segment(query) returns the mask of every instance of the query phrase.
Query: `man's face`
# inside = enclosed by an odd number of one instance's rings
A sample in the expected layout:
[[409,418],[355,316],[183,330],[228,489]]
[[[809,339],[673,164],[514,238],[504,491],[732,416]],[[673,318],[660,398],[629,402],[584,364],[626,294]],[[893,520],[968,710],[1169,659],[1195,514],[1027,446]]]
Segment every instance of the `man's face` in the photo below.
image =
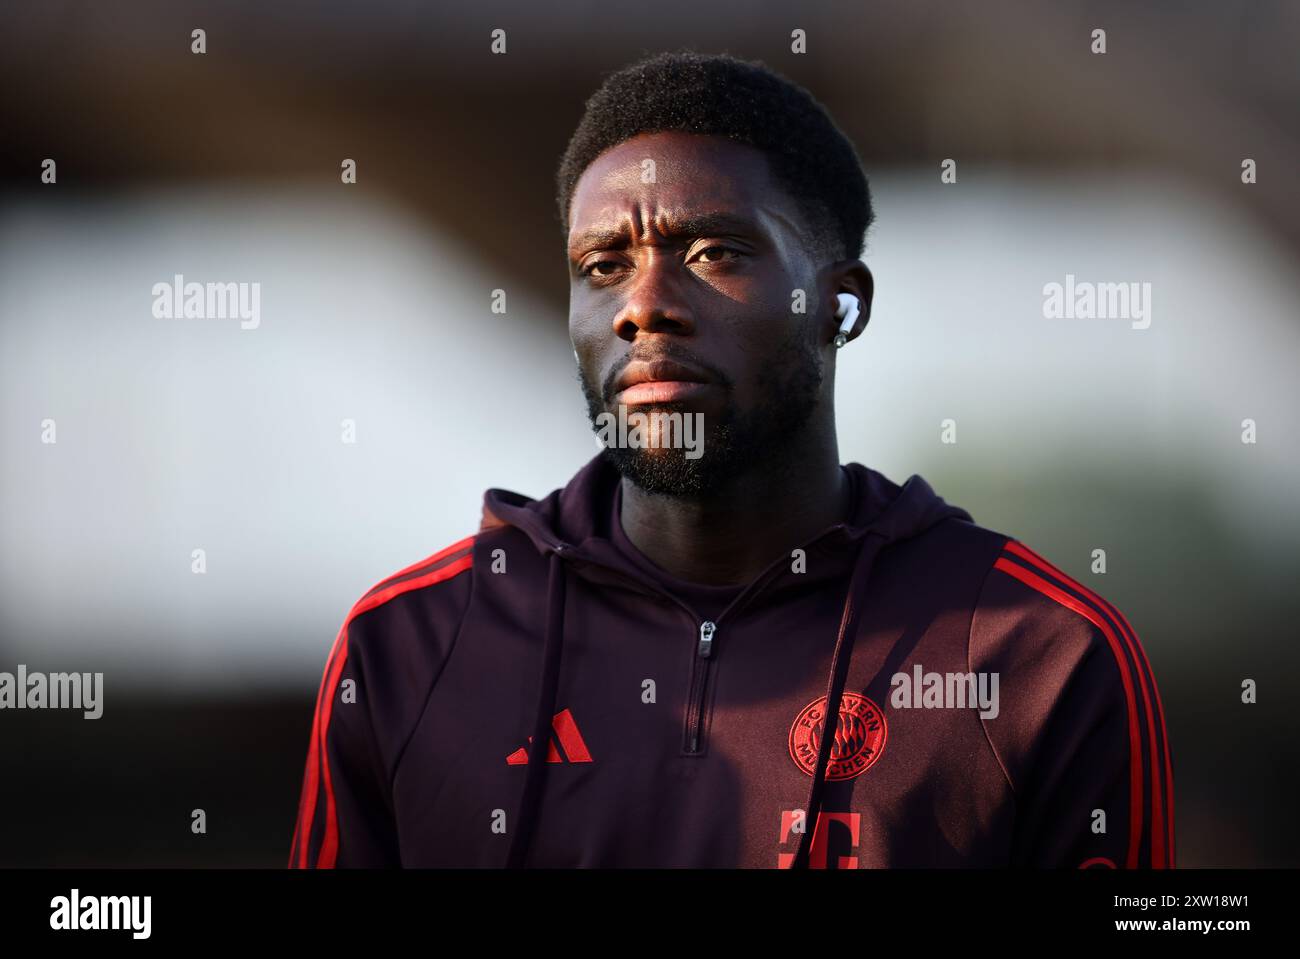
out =
[[[570,206],[569,259],[571,285],[569,327],[593,427],[601,414],[671,412],[703,415],[703,455],[691,459],[682,447],[605,449],[624,476],[648,492],[685,497],[705,495],[758,464],[780,459],[821,402],[830,403],[824,369],[830,347],[818,334],[829,321],[816,284],[817,266],[801,234],[805,222],[790,196],[772,180],[765,156],[753,147],[716,137],[665,131],[637,136],[601,154],[581,175]],[[802,313],[796,309],[795,290],[802,290],[807,303]]]

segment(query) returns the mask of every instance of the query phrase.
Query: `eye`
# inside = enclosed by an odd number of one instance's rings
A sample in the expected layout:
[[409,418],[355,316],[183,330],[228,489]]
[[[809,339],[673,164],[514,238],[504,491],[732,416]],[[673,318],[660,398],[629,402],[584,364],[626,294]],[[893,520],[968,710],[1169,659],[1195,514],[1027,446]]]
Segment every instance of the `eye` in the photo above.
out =
[[581,276],[609,277],[612,273],[596,272],[598,268],[605,267],[617,268],[620,264],[616,261],[606,259],[604,260],[595,260],[590,263],[581,270]]
[[725,245],[715,244],[701,248],[694,257],[708,263],[715,263],[726,262],[728,257],[736,259],[744,255],[741,251]]

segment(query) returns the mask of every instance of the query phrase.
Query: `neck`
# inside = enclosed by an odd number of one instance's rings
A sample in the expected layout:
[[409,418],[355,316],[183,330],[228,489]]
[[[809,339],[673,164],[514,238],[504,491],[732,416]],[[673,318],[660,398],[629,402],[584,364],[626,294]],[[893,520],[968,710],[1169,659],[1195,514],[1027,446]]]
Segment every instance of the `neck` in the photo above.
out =
[[776,462],[760,464],[706,497],[687,499],[648,494],[626,478],[622,479],[622,527],[633,545],[659,567],[686,581],[710,585],[748,584],[778,557],[804,544],[826,528],[845,519],[851,510],[849,481],[842,471],[832,428],[829,442],[810,437]]

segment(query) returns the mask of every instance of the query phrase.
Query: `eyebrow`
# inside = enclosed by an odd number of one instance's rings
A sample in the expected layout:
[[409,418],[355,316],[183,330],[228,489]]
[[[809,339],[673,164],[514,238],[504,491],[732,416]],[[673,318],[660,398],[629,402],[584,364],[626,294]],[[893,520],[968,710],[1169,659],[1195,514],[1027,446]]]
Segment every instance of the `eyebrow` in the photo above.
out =
[[[759,231],[754,221],[747,217],[723,211],[708,212],[667,217],[662,233],[668,237],[709,235],[728,233],[755,234]],[[584,231],[575,237],[570,246],[571,258],[578,251],[626,245],[630,234],[629,223],[616,228],[594,227]]]

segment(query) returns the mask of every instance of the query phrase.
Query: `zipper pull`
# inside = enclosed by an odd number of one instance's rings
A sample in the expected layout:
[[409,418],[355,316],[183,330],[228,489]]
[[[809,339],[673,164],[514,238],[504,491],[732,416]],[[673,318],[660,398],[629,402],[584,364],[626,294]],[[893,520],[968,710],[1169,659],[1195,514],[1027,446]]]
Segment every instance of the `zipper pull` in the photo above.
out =
[[714,634],[717,626],[711,621],[703,621],[700,626],[700,637],[698,647],[698,654],[700,658],[709,658],[711,655]]

